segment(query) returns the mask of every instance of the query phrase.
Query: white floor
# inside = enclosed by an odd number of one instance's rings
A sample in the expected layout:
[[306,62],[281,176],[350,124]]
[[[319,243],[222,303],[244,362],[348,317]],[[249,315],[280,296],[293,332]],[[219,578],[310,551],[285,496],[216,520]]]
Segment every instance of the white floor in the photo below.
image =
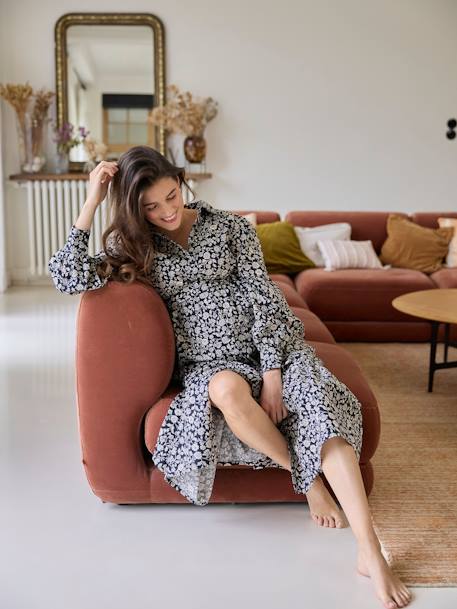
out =
[[[0,476],[2,496],[0,504],[0,609],[143,609],[147,606],[194,609],[307,607],[367,609],[383,607],[373,594],[370,580],[355,573],[356,546],[350,529],[322,529],[310,520],[307,506],[293,504],[180,506],[162,505],[120,506],[102,503],[91,491],[82,468],[76,413],[74,374],[75,319],[80,297],[61,294],[52,287],[14,287],[0,297]],[[457,607],[457,588],[419,588],[412,588],[414,599],[410,607],[440,609]]]

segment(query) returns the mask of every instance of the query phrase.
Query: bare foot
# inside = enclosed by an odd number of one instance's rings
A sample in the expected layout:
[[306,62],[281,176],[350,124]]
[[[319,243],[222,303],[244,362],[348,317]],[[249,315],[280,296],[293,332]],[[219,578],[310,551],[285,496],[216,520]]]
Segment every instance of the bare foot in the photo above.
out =
[[319,475],[313,483],[306,496],[309,505],[311,517],[315,523],[321,526],[333,528],[346,528],[348,525],[346,518],[333,499]]
[[360,574],[372,579],[377,597],[380,599],[386,609],[394,609],[407,606],[411,600],[411,593],[402,581],[392,572],[383,555],[378,544],[378,548],[374,548],[365,549],[359,548],[358,554],[357,569]]

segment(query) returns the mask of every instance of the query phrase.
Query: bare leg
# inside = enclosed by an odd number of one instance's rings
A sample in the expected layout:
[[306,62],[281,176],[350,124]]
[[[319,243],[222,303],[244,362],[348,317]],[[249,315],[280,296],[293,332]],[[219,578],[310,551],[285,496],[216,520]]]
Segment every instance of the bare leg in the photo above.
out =
[[[221,410],[228,425],[234,434],[247,445],[270,457],[274,461],[291,472],[290,454],[286,439],[260,405],[253,399],[250,386],[242,377],[233,371],[225,370],[217,373],[211,378],[209,385],[209,394],[212,404]],[[334,528],[345,528],[348,524],[344,515],[338,507],[319,475],[306,495],[312,520],[319,526]]]
[[229,427],[238,438],[252,448],[268,456],[277,463],[291,472],[290,456],[286,439],[260,405],[253,399],[250,386],[245,379],[233,371],[225,370],[217,373],[211,378],[208,389],[210,398],[213,405],[221,410]]
[[[387,609],[407,606],[412,596],[407,588],[389,568],[380,550],[380,545],[373,528],[369,508],[357,458],[353,448],[341,436],[328,439],[323,445],[321,452],[322,469],[347,517],[359,545],[358,568],[361,573],[371,577],[378,597]],[[232,371],[221,371],[214,375],[209,384],[209,394],[213,405],[221,410],[227,423],[235,435],[248,445],[265,454],[291,472],[290,459],[287,441],[259,404],[253,399],[249,384],[239,375]],[[310,491],[316,486],[314,482]]]
[[411,594],[408,589],[390,569],[381,552],[379,541],[373,528],[371,516],[356,454],[352,446],[340,437],[332,437],[322,445],[321,455],[322,469],[349,521],[350,525],[358,543],[359,552],[358,559],[358,566],[359,572],[372,578],[376,594],[387,609],[406,606],[411,599]]

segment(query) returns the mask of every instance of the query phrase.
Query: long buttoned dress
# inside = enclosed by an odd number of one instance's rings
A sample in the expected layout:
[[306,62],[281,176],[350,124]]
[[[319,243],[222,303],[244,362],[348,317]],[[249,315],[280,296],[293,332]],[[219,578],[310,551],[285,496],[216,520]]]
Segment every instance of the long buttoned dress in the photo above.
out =
[[[306,493],[322,469],[320,455],[322,444],[329,438],[340,435],[353,447],[359,460],[363,436],[361,406],[355,395],[325,367],[312,346],[306,342],[304,324],[291,310],[281,290],[269,277],[255,228],[245,217],[230,211],[217,209],[204,200],[188,202],[185,207],[197,210],[198,214],[191,228],[187,250],[151,225],[150,233],[157,251],[150,277],[151,283],[163,299],[169,312],[175,335],[176,355],[174,378],[183,387],[171,403],[161,426],[156,445],[151,457],[169,484],[195,505],[206,505],[210,499],[217,465],[245,464],[257,469],[282,466],[237,438],[228,426],[221,411],[211,404],[207,388],[210,380],[217,371],[233,370],[249,382],[254,400],[259,401],[263,372],[273,368],[281,368],[283,400],[289,414],[277,425],[288,443],[291,460],[291,481],[295,493]],[[78,229],[73,225],[65,245],[50,258],[48,266],[56,288],[64,293],[73,294],[102,287],[110,278],[100,278],[95,267],[106,255],[103,250],[92,258],[87,253],[90,230]]]

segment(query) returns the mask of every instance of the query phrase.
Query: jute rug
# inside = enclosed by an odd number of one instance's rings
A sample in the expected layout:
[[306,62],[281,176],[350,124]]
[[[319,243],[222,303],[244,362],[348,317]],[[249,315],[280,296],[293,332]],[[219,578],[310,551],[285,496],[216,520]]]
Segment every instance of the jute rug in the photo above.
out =
[[[372,461],[374,468],[374,487],[369,500],[376,532],[385,550],[386,559],[405,584],[416,586],[457,587],[457,368],[435,371],[433,393],[427,392],[429,346],[425,344],[401,343],[341,343],[359,363],[378,401],[381,418],[381,436],[379,445]],[[450,348],[449,360],[457,360],[457,350]],[[438,359],[442,362],[442,345],[438,345]]]

